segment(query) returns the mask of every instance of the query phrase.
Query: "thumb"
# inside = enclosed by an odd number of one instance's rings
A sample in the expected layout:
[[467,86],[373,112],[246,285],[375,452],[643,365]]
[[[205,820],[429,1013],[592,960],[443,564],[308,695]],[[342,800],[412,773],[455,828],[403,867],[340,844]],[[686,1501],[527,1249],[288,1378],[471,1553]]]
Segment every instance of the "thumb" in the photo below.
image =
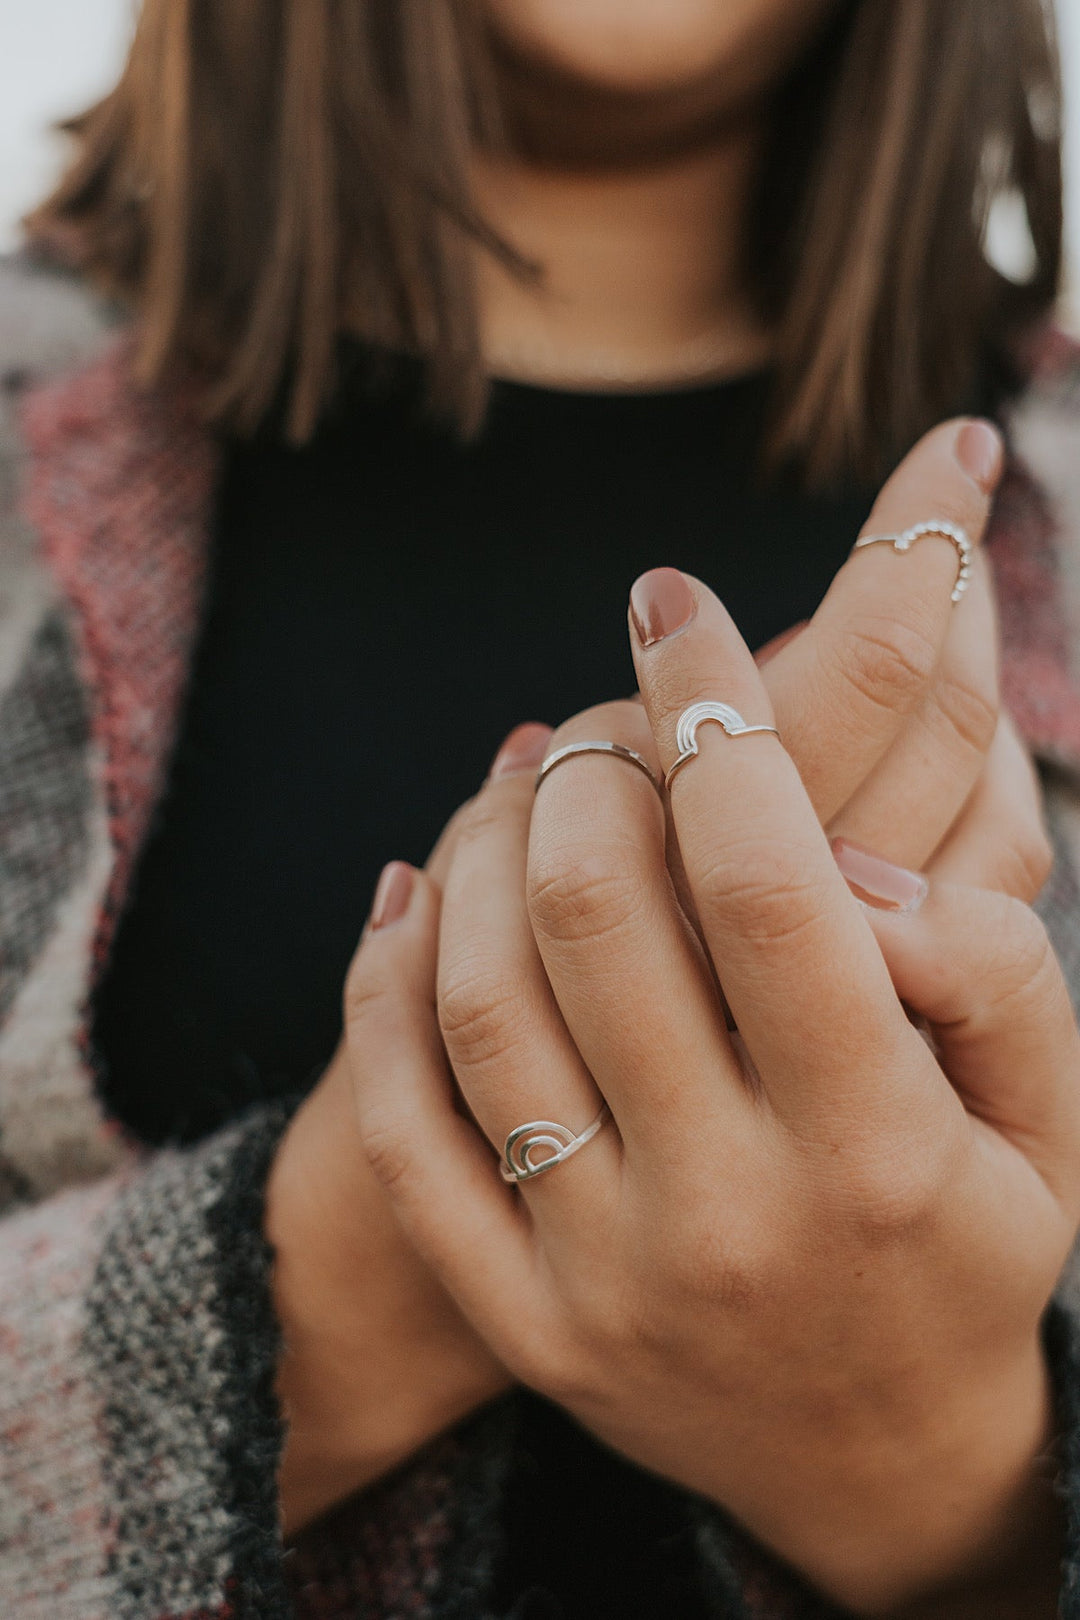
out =
[[901,1001],[931,1024],[942,1068],[969,1111],[1014,1143],[1066,1203],[1075,1202],[1071,1170],[1080,1141],[1080,1036],[1064,979],[1045,930],[1035,913],[1019,899],[996,892],[919,878],[844,840],[835,840],[832,852],[851,889],[863,905]]

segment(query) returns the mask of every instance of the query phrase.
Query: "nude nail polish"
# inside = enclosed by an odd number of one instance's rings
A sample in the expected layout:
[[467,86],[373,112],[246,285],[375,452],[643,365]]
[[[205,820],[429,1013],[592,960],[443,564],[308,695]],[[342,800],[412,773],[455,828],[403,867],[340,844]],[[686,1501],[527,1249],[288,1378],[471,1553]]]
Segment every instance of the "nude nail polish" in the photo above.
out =
[[490,769],[488,781],[493,782],[525,770],[535,770],[543,763],[552,735],[552,727],[538,723],[525,723],[514,729],[503,742]]
[[928,882],[924,876],[893,864],[854,843],[838,837],[830,844],[836,863],[855,898],[873,909],[907,915],[914,913],[921,907],[928,894]]
[[632,587],[630,599],[631,619],[638,642],[643,647],[648,647],[684,628],[692,619],[696,611],[696,601],[686,577],[674,568],[659,568],[642,575]]
[[401,919],[408,908],[415,882],[415,870],[404,862],[391,862],[384,868],[377,886],[370,916],[370,930],[375,931],[386,927]]
[[1001,434],[990,422],[978,419],[966,423],[958,432],[954,448],[956,459],[965,472],[988,494],[996,490],[1003,468],[1004,452]]

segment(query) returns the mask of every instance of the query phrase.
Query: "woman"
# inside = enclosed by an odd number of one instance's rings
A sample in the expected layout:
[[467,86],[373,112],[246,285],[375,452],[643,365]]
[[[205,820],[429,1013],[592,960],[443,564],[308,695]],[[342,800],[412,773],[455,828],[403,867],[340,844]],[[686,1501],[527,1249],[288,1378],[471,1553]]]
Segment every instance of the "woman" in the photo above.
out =
[[[136,318],[101,348],[108,316],[69,281],[18,262],[3,271],[8,392],[86,361],[5,418],[3,1030],[0,1117],[11,1204],[4,1226],[4,1612],[25,1615],[1044,1613],[1075,1602],[1073,1327],[1066,1300],[1049,1306],[1077,1224],[1076,1026],[1030,905],[1051,854],[1024,745],[1000,710],[990,574],[964,536],[996,561],[1004,656],[999,672],[1027,746],[1056,764],[1054,874],[1041,906],[1063,962],[1075,963],[1079,915],[1067,846],[1069,776],[1080,754],[1052,508],[1013,459],[997,427],[1040,422],[1036,454],[1068,432],[1063,373],[1041,327],[1061,256],[1056,78],[1036,0],[482,0],[481,4],[147,4],[118,90],[75,127],[80,149],[35,238],[63,252]],[[558,719],[630,687],[622,602],[643,701],[513,730],[475,803],[452,822],[423,875],[393,863],[358,951],[367,891],[390,854],[418,862],[524,714]],[[1003,189],[1019,188],[1032,226],[1036,270],[1011,286],[985,264],[982,231]],[[551,1116],[574,1161],[504,1188],[497,1157],[514,1128]],[[721,702],[733,735],[676,723],[698,701]],[[530,795],[541,759],[580,742],[624,751],[563,757]]]

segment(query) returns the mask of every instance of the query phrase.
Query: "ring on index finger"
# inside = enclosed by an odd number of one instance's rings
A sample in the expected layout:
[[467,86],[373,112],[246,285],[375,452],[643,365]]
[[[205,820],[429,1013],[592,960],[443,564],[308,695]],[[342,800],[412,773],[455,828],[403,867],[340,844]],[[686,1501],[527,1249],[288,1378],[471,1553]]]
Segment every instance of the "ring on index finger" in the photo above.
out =
[[593,740],[571,743],[551,754],[540,767],[536,780],[537,791],[545,778],[556,768],[570,758],[582,755],[603,755],[612,756],[633,765],[646,776],[657,793],[662,797],[660,781],[645,758],[635,750],[616,742],[604,740]]
[[932,520],[919,523],[897,534],[873,534],[861,537],[856,543],[853,551],[880,544],[889,544],[897,554],[906,554],[918,540],[932,536],[947,539],[955,545],[959,559],[957,580],[950,599],[954,604],[959,602],[967,590],[972,571],[973,542],[961,526],[946,520]]
[[677,723],[676,744],[680,752],[665,776],[665,785],[668,789],[678,771],[698,755],[697,731],[702,724],[712,721],[720,724],[730,738],[766,733],[781,737],[776,727],[768,725],[748,725],[736,709],[726,704],[715,702],[701,702],[691,706],[682,712]]

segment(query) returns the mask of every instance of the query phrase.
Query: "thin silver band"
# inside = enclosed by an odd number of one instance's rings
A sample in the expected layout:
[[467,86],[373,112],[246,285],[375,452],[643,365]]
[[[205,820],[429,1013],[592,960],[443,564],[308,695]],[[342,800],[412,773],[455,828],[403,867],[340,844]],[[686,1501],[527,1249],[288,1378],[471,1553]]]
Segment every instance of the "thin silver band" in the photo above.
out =
[[691,706],[682,713],[677,724],[676,743],[680,753],[666,774],[665,785],[668,789],[679,770],[698,755],[697,730],[705,722],[718,722],[730,738],[756,734],[770,734],[780,738],[776,727],[764,725],[747,725],[737,710],[723,703],[703,702]]
[[645,774],[656,791],[662,797],[661,783],[645,758],[634,750],[618,743],[607,741],[584,741],[565,746],[548,757],[539,769],[536,780],[537,792],[544,778],[559,765],[571,757],[590,754],[614,756],[633,765]]
[[[533,1121],[518,1127],[507,1137],[499,1173],[507,1183],[522,1183],[547,1172],[571,1157],[595,1137],[611,1116],[606,1102],[598,1115],[581,1133],[576,1135],[560,1124],[548,1121]],[[534,1150],[540,1148],[549,1150],[547,1157],[536,1162],[532,1157]]]
[[896,534],[867,535],[856,541],[853,551],[880,544],[890,544],[899,555],[908,552],[918,540],[932,536],[940,537],[951,541],[958,550],[959,564],[957,580],[950,599],[954,604],[959,602],[967,590],[972,572],[973,543],[963,527],[946,520],[934,520],[917,524],[906,530]]

